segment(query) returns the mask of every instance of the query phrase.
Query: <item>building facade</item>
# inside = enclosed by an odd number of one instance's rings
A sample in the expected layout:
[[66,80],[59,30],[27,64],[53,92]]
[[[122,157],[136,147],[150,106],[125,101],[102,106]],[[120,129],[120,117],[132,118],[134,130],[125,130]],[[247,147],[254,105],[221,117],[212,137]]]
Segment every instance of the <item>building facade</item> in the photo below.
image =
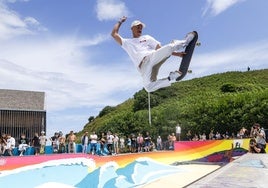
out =
[[40,136],[41,131],[46,131],[46,121],[45,98],[45,92],[28,91],[14,90],[10,90],[0,89],[0,133],[6,133],[6,134],[10,133],[17,141],[22,133],[26,134],[26,138],[32,139],[37,132]]

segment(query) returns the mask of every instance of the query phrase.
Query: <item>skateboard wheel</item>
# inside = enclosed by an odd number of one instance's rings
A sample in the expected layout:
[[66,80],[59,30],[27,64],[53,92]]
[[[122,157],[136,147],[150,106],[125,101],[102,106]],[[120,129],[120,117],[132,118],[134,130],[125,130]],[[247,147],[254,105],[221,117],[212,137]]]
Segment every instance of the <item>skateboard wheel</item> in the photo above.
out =
[[200,46],[201,44],[201,42],[197,41],[196,44],[196,46]]

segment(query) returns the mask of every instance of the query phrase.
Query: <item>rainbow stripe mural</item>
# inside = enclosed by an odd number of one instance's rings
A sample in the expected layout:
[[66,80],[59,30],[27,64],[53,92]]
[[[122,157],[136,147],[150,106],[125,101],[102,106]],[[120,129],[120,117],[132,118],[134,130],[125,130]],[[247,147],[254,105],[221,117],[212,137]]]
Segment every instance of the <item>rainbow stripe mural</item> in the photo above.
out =
[[[174,151],[159,151],[142,153],[124,154],[113,156],[100,156],[83,154],[79,153],[75,154],[56,154],[33,156],[28,156],[4,157],[0,158],[0,185],[7,185],[10,187],[46,187],[50,186],[67,187],[125,187],[123,188],[138,186],[142,185],[166,175],[179,172],[180,168],[171,164],[178,162],[192,161],[197,160],[209,162],[219,162],[227,159],[227,162],[233,155],[241,155],[245,153],[248,147],[249,139],[238,139],[236,140],[223,140],[201,141],[188,141],[176,142]],[[234,154],[236,148],[242,149],[242,152]],[[20,185],[23,181],[25,186]],[[30,181],[25,182],[26,179]]]

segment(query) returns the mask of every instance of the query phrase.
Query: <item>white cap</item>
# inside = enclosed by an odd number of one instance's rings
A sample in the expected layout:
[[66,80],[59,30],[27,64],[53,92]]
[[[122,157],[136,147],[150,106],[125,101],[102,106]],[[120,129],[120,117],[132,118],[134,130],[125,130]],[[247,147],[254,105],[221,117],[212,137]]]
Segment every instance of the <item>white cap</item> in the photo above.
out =
[[131,27],[132,29],[133,26],[142,25],[144,29],[146,25],[140,21],[138,20],[136,20],[132,22]]

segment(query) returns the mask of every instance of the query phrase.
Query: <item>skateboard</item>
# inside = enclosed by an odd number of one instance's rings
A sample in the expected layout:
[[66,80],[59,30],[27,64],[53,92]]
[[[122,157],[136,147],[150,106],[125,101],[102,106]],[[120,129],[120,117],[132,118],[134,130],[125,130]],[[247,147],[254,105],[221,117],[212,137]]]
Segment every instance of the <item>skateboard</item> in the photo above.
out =
[[179,70],[182,74],[175,80],[178,81],[184,78],[188,71],[189,66],[191,61],[192,55],[194,51],[195,47],[197,44],[198,37],[198,33],[195,31],[194,30],[195,36],[192,40],[188,45],[185,50],[185,54],[186,53],[183,57],[181,61],[181,62]]

